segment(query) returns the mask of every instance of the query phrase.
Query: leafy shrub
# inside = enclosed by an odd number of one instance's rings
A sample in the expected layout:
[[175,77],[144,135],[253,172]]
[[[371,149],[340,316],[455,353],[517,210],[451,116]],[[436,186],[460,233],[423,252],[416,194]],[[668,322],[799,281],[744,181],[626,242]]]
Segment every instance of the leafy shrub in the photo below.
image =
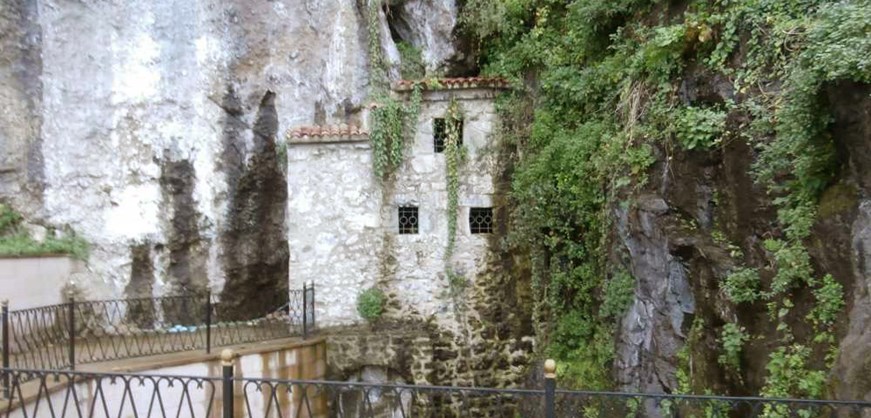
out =
[[708,108],[686,107],[677,112],[676,119],[676,136],[681,145],[687,149],[705,149],[710,148],[719,143],[725,126],[726,117],[726,113],[722,111]]
[[621,316],[630,306],[634,298],[635,279],[629,272],[624,270],[620,270],[614,274],[612,278],[606,282],[603,300],[599,313],[600,317],[607,317],[616,318]]
[[744,328],[732,323],[728,323],[723,327],[719,341],[722,346],[722,352],[718,359],[718,363],[736,372],[740,370],[740,356],[744,344],[749,338]]
[[385,299],[385,295],[380,289],[374,288],[370,288],[358,294],[357,303],[357,311],[361,317],[370,322],[376,321],[382,316]]
[[806,346],[796,344],[788,347],[781,347],[771,353],[766,369],[768,373],[765,385],[761,392],[761,396],[774,397],[803,396],[813,398],[819,398],[824,393],[826,378],[825,371],[810,370],[807,364],[812,351]]
[[760,297],[759,292],[760,279],[756,269],[748,268],[740,268],[730,273],[727,277],[723,286],[728,299],[734,303],[754,302]]

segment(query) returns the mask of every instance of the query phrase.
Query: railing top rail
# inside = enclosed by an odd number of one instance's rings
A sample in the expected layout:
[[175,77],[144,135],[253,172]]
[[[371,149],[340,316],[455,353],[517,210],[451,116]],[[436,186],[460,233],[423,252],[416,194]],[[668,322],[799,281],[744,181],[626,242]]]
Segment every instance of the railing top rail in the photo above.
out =
[[[317,386],[337,388],[357,388],[361,389],[372,388],[388,389],[396,391],[433,392],[463,392],[477,394],[543,395],[545,391],[540,389],[493,388],[454,386],[418,385],[377,383],[292,379],[258,378],[234,377],[233,381],[245,383],[297,386]],[[685,395],[661,393],[645,393],[566,390],[562,389],[555,392],[559,395],[576,395],[580,397],[599,398],[641,398],[659,400],[664,399],[702,401],[714,401],[822,405],[836,405],[871,408],[871,402],[859,400],[819,399],[806,399],[726,396],[706,395]],[[0,368],[1,373],[45,375],[50,377],[63,376],[84,379],[106,378],[112,379],[161,380],[207,382],[222,382],[222,377],[161,374],[150,374],[56,370]]]
[[63,303],[59,304],[46,305],[35,307],[20,309],[9,309],[8,313],[11,315],[16,314],[29,313],[33,313],[41,311],[44,311],[52,309],[63,309],[67,307],[69,303]]
[[[151,297],[131,297],[111,299],[76,299],[76,304],[99,304],[110,303],[148,301],[149,300],[155,301],[189,299],[205,298],[209,293],[192,293],[190,294],[166,295]],[[41,310],[63,308],[69,305],[69,302],[19,309],[9,309],[10,314],[26,312],[35,312]],[[301,294],[305,291],[313,288],[313,286],[302,289],[293,289],[287,290],[291,294]],[[216,294],[212,293],[210,300],[215,303],[221,303],[221,298]]]
[[772,397],[727,396],[717,395],[702,395],[680,394],[656,393],[643,393],[600,391],[590,391],[558,389],[555,391],[559,395],[568,395],[580,397],[617,398],[675,399],[682,400],[714,401],[752,402],[785,403],[807,403],[811,404],[815,403],[857,405],[871,408],[871,401],[857,400],[815,399],[782,398]]
[[[171,300],[203,298],[206,294],[200,295],[192,294],[190,295],[170,295],[155,297],[136,297],[112,299],[84,299],[75,301],[76,304],[97,304],[144,301],[150,300],[154,301]],[[9,314],[35,312],[42,310],[66,308],[69,304],[69,302],[54,304],[21,309],[10,309]]]

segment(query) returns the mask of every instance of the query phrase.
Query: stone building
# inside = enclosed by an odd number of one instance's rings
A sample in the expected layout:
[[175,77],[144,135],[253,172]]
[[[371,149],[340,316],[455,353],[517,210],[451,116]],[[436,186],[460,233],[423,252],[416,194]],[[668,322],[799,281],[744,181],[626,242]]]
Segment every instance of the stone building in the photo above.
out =
[[[350,325],[362,321],[356,310],[357,296],[366,289],[377,286],[388,295],[390,308],[385,315],[406,319],[434,319],[442,324],[453,323],[448,279],[445,273],[448,266],[465,280],[472,281],[484,269],[489,249],[488,237],[493,228],[494,182],[497,166],[496,153],[490,140],[495,121],[494,97],[506,85],[503,80],[475,78],[441,80],[437,87],[426,88],[422,94],[422,103],[413,137],[407,138],[403,161],[389,180],[377,179],[373,169],[373,148],[366,129],[346,125],[297,127],[287,134],[287,156],[289,272],[291,289],[312,281],[317,287],[317,315],[320,326]],[[461,142],[466,154],[459,169],[457,233],[453,255],[446,261],[445,256],[448,240],[448,199],[446,162],[444,153],[445,117],[451,98],[457,102],[461,116]],[[393,92],[398,98],[408,100],[412,89],[412,82],[398,82]]]

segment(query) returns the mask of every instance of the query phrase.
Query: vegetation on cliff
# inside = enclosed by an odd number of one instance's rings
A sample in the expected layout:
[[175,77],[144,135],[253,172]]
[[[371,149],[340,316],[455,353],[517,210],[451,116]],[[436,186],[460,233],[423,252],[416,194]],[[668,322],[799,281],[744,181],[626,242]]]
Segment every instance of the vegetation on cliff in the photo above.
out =
[[22,216],[8,205],[0,203],[0,256],[35,256],[44,255],[67,254],[75,258],[82,259],[86,258],[88,253],[88,243],[81,238],[71,233],[59,237],[55,235],[54,231],[48,231],[44,239],[38,240],[33,237],[24,226]]
[[[754,149],[753,178],[767,189],[778,219],[762,246],[772,274],[760,279],[759,265],[747,265],[739,248],[729,248],[737,266],[720,285],[731,304],[755,303],[765,307],[772,323],[779,323],[760,392],[772,396],[823,396],[826,368],[831,366],[836,349],[834,326],[843,309],[842,281],[816,268],[805,246],[817,217],[819,196],[832,182],[838,171],[834,143],[829,133],[830,114],[820,93],[826,84],[845,80],[871,84],[871,4],[866,0],[728,0],[683,2],[654,0],[466,0],[463,12],[464,29],[477,41],[483,72],[512,78],[518,91],[502,99],[503,141],[515,150],[517,168],[513,182],[514,218],[511,244],[530,253],[534,284],[540,303],[536,312],[549,354],[557,357],[563,377],[586,388],[609,388],[616,327],[633,294],[632,277],[615,259],[613,208],[632,206],[634,194],[645,189],[652,164],[680,152],[708,152],[741,140]],[[719,367],[739,370],[742,346],[756,337],[738,323],[721,326]],[[794,311],[793,291],[808,288],[814,297],[805,316],[813,331],[796,333],[784,319]],[[694,95],[686,93],[688,80],[710,80],[716,94]],[[681,370],[683,388],[692,388],[692,374]],[[828,353],[822,363],[810,361],[817,352]]]

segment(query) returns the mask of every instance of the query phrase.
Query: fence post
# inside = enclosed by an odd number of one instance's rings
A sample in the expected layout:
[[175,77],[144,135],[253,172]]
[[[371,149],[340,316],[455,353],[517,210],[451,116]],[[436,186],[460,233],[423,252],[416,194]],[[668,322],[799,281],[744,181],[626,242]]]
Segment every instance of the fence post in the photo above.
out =
[[310,282],[311,294],[311,321],[312,329],[316,329],[315,314],[316,314],[315,305],[315,285],[313,281]]
[[[9,300],[2,300],[2,308],[0,308],[0,322],[3,322],[0,326],[2,334],[2,367],[9,370],[10,366],[9,315]],[[10,383],[8,370],[4,370],[2,377],[3,394],[6,399],[10,399]]]
[[556,377],[556,365],[555,361],[551,359],[546,359],[544,366],[545,392],[545,418],[555,418],[555,399]]
[[72,291],[69,293],[68,314],[69,340],[68,345],[68,358],[70,365],[70,370],[75,370],[75,365],[76,361],[75,356],[76,332],[75,325],[75,297]]
[[206,308],[206,319],[205,317],[206,325],[206,353],[209,354],[211,353],[211,329],[212,315],[211,292],[210,288],[207,293]]
[[304,281],[303,286],[303,290],[302,313],[302,322],[303,340],[307,339],[308,327],[308,290],[307,292],[308,286]]
[[222,418],[234,418],[234,373],[235,353],[229,349],[224,349],[221,354],[221,360],[223,372],[222,392],[223,408],[223,413]]

